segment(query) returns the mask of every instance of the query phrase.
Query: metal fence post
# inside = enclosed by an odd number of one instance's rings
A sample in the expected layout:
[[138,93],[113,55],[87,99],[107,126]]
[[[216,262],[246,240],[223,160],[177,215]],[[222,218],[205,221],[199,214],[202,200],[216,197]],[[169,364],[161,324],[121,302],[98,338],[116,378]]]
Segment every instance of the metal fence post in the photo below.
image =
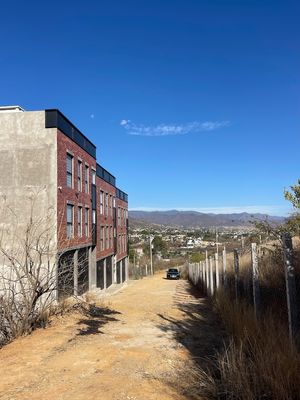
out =
[[287,302],[288,313],[289,333],[291,343],[293,343],[295,339],[298,329],[298,314],[296,293],[295,270],[293,256],[293,248],[291,235],[288,232],[282,235],[284,259],[286,288]]

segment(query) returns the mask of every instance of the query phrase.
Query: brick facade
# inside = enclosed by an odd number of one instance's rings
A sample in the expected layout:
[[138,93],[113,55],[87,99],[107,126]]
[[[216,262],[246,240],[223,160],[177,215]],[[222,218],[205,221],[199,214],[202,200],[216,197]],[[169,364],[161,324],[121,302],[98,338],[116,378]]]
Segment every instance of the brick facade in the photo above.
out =
[[97,260],[115,254],[115,236],[114,209],[116,192],[116,188],[112,185],[106,182],[102,179],[97,176],[96,178],[97,194],[97,252]]
[[127,256],[128,238],[128,206],[127,202],[124,201],[118,198],[116,199],[117,219],[117,261],[121,260],[122,259]]
[[[57,184],[58,188],[57,195],[57,212],[58,234],[58,244],[59,250],[92,244],[92,209],[91,204],[92,200],[91,195],[92,170],[96,171],[96,160],[64,134],[58,130],[57,133]],[[67,204],[73,205],[73,238],[67,238]],[[73,166],[72,188],[67,186],[67,172],[66,162],[68,154],[72,156]],[[81,163],[82,170],[81,177],[81,188],[78,188],[78,162]],[[81,234],[79,231],[80,229],[78,222],[78,206],[82,208]],[[85,167],[88,167],[88,193],[86,193],[85,186]],[[88,222],[85,218],[88,213]],[[87,224],[87,233],[86,230],[86,222]],[[87,214],[86,209],[89,210]]]
[[[127,195],[116,187],[116,179],[107,171],[96,162],[96,149],[92,143],[69,121],[62,116],[62,127],[67,131],[57,130],[57,202],[58,250],[62,256],[62,262],[74,259],[74,270],[67,271],[69,281],[74,281],[74,287],[67,288],[68,294],[75,293],[80,294],[89,289],[104,289],[115,283],[121,283],[127,280],[128,276],[127,264],[128,250],[128,208]],[[54,124],[61,121],[51,110],[54,115]],[[64,296],[65,287],[61,291]]]

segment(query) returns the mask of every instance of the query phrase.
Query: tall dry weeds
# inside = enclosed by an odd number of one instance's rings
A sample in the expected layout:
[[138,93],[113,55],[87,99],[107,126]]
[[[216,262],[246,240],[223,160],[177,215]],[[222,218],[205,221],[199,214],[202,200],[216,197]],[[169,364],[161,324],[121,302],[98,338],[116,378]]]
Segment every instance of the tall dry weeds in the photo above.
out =
[[300,398],[300,355],[296,348],[291,346],[286,326],[277,321],[271,313],[264,315],[258,323],[255,318],[253,308],[244,302],[234,304],[223,292],[219,292],[216,301],[217,308],[232,338],[229,344],[222,353],[218,354],[215,362],[214,381],[209,380],[209,398],[254,400],[258,399],[268,399],[283,400]]

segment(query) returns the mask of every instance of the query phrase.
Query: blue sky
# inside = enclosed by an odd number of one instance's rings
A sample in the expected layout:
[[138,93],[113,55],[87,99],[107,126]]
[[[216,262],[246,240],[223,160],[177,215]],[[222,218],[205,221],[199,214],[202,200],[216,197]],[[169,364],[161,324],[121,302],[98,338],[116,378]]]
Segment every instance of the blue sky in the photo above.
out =
[[299,110],[300,102],[300,1],[213,0],[89,1],[54,1],[50,3],[37,1],[16,1],[2,4],[0,16],[1,49],[0,54],[0,105],[19,104],[28,110],[58,108],[78,126],[97,146],[98,159],[102,165],[116,175],[119,187],[129,193],[130,209],[196,209],[216,212],[245,210],[284,214],[290,209],[283,197],[283,189],[295,183],[300,176],[299,164],[300,130]]

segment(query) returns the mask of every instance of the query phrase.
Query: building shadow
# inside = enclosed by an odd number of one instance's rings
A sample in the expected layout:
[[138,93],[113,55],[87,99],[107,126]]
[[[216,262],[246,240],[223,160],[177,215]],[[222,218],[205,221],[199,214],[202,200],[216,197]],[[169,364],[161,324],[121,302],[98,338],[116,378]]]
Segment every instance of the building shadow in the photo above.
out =
[[115,316],[122,313],[115,310],[113,310],[107,307],[99,307],[94,304],[90,304],[82,309],[83,318],[76,323],[81,326],[82,326],[77,333],[76,336],[81,336],[101,334],[105,333],[101,329],[104,325],[110,322],[116,322],[119,320]]

